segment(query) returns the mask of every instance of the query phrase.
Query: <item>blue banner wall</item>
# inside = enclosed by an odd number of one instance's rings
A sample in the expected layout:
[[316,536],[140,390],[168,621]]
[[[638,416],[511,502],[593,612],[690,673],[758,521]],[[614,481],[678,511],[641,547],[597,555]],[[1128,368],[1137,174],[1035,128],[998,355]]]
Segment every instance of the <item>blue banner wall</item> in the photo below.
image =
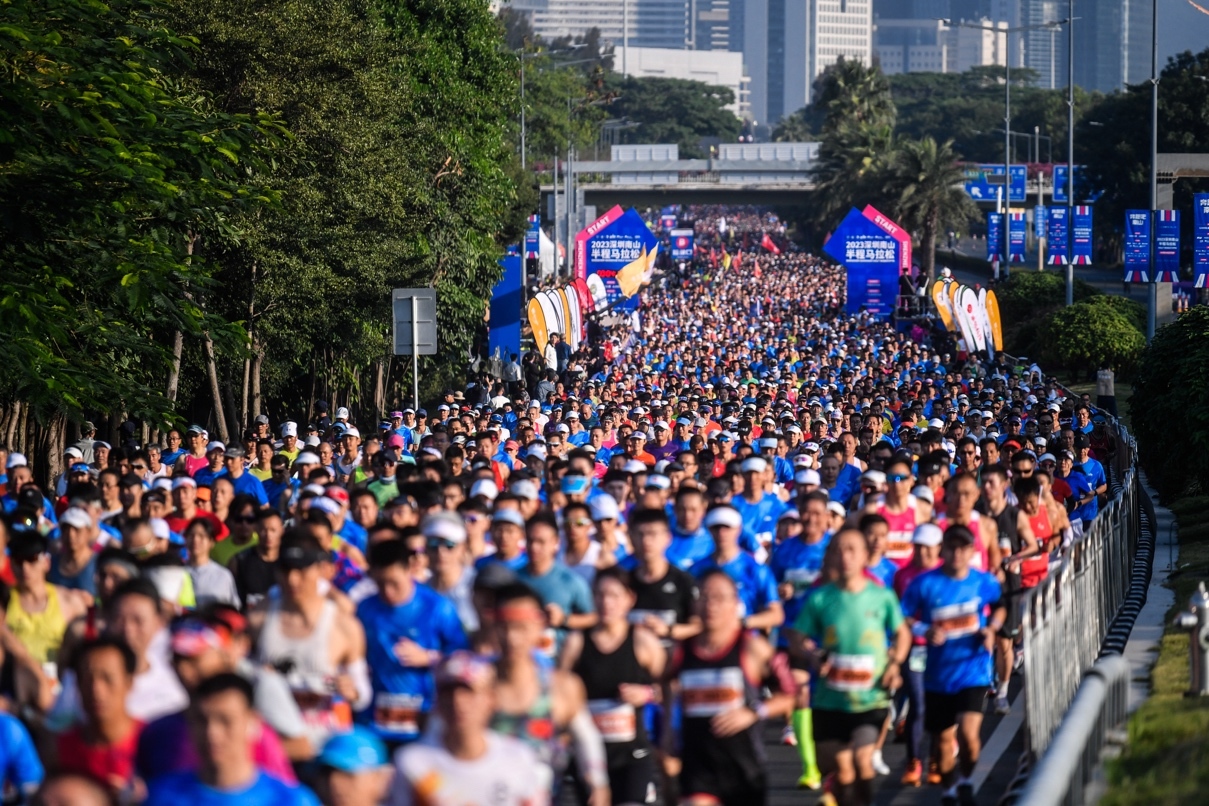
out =
[[517,254],[508,254],[499,261],[504,271],[500,280],[493,289],[490,307],[489,336],[489,353],[493,355],[498,348],[501,357],[506,360],[510,354],[520,355],[522,305],[522,288],[524,271],[522,255]]
[[1147,210],[1127,210],[1125,218],[1124,263],[1124,283],[1148,283],[1150,279],[1150,260],[1151,212]]
[[1076,265],[1091,265],[1092,258],[1093,213],[1091,205],[1073,207],[1073,218],[1071,222],[1071,262]]
[[1047,246],[1049,254],[1047,260],[1048,265],[1066,265],[1068,261],[1068,228],[1067,207],[1052,207],[1049,209]]
[[838,262],[844,265],[847,271],[847,289],[846,312],[853,314],[866,310],[880,318],[889,318],[896,308],[899,284],[899,242],[889,233],[854,208],[850,212],[824,245],[824,251]]
[[1209,287],[1209,194],[1196,194],[1193,201],[1194,209],[1194,287],[1199,288]]
[[694,249],[694,230],[686,228],[682,229],[674,229],[670,231],[670,255],[675,260],[692,260]]
[[1180,256],[1180,213],[1175,210],[1158,210],[1155,215],[1155,262],[1156,282],[1179,282]]
[[1027,229],[1026,216],[1024,212],[1010,212],[1009,217],[1009,249],[1010,261],[1014,263],[1023,263],[1025,259],[1025,248]]
[[1003,226],[1002,213],[990,212],[987,216],[987,262],[993,262],[998,259],[1002,259],[1002,244]]

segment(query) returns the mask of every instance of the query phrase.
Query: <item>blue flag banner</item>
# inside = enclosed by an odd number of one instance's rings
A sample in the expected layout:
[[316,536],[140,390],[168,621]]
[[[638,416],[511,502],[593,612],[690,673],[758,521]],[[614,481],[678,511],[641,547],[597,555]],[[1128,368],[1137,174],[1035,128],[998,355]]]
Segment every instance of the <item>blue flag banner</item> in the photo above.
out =
[[540,216],[535,214],[528,217],[529,227],[526,232],[524,243],[524,257],[527,259],[540,259]]
[[1038,239],[1045,237],[1046,233],[1046,207],[1042,205],[1036,205],[1034,208],[1034,237]]
[[1180,266],[1180,213],[1175,210],[1157,210],[1155,216],[1155,262],[1156,282],[1178,282]]
[[523,258],[517,254],[508,254],[498,262],[504,270],[501,278],[494,288],[490,304],[489,334],[489,352],[494,355],[497,350],[505,362],[510,354],[520,354],[523,283],[524,273]]
[[1066,207],[1050,207],[1048,218],[1048,233],[1047,242],[1048,252],[1047,265],[1068,265],[1068,220]]
[[1124,283],[1148,283],[1150,279],[1149,255],[1151,231],[1151,212],[1147,210],[1127,210],[1125,220],[1124,259]]
[[1071,262],[1075,265],[1092,265],[1092,244],[1093,220],[1092,207],[1088,205],[1074,207],[1071,225]]
[[1209,194],[1195,194],[1193,202],[1194,208],[1194,287],[1199,288],[1209,287]]
[[853,314],[866,310],[880,318],[889,318],[896,308],[899,285],[900,241],[854,207],[824,245],[824,252],[846,267],[847,275],[846,311]]
[[670,255],[675,260],[692,260],[694,249],[694,230],[686,228],[681,229],[674,229],[670,231]]
[[1027,228],[1026,214],[1022,212],[1009,212],[1009,252],[1010,262],[1017,263],[1023,263],[1025,259],[1025,248]]
[[640,287],[648,282],[660,242],[635,209],[625,211],[618,205],[577,234],[575,242],[576,255],[575,268],[577,277],[586,281],[594,296],[598,295],[597,289],[603,289],[608,305],[620,313],[631,313],[638,308]]
[[1003,225],[1002,214],[997,212],[989,212],[987,219],[987,262],[993,262],[1002,257],[1002,239]]

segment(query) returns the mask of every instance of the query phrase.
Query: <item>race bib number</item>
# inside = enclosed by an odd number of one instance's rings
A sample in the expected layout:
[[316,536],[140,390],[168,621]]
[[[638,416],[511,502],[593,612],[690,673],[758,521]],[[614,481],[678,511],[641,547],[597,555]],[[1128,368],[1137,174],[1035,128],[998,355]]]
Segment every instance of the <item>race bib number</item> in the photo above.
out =
[[874,683],[875,656],[870,655],[833,655],[830,660],[831,667],[827,677],[827,683],[830,688],[836,691],[847,692],[859,692],[872,690]]
[[640,625],[645,623],[647,617],[652,616],[665,625],[671,626],[676,623],[676,612],[672,610],[648,610],[634,609],[629,612],[628,617],[628,623],[633,624]]
[[416,695],[383,693],[375,694],[373,715],[374,727],[383,733],[410,736],[417,736],[420,732],[419,722],[421,717],[423,702],[423,697]]
[[618,700],[590,700],[588,706],[593,720],[605,743],[621,743],[635,741],[637,718],[633,706]]
[[975,600],[934,608],[931,614],[931,622],[933,627],[943,631],[947,640],[973,635],[980,630],[980,602]]
[[683,671],[680,676],[683,712],[686,717],[710,717],[742,707],[744,702],[745,680],[742,670],[737,666],[718,669],[696,669]]
[[348,731],[352,726],[352,717],[351,708],[348,702],[329,693],[295,689],[293,695],[303,720],[309,730],[327,733]]
[[887,558],[900,564],[910,559],[913,554],[913,533],[904,531],[891,531],[888,536],[885,554]]
[[814,584],[820,574],[820,569],[798,568],[787,570],[784,575],[784,581],[792,585],[796,594],[804,591]]

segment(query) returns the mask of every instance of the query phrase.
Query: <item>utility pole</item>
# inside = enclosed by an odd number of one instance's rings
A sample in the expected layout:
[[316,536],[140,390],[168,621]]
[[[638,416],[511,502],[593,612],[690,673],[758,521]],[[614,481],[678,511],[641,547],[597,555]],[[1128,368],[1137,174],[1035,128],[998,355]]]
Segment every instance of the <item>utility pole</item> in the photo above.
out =
[[1152,0],[1152,16],[1151,137],[1150,198],[1151,219],[1149,253],[1149,271],[1147,325],[1147,342],[1153,341],[1156,329],[1157,307],[1157,275],[1155,271],[1155,221],[1158,204],[1157,193],[1158,106],[1159,81],[1157,43],[1157,0]]
[[1074,0],[1068,0],[1068,85],[1067,89],[1068,121],[1067,186],[1067,228],[1066,305],[1073,305],[1074,274],[1072,249],[1070,247],[1073,229],[1073,208],[1075,204],[1074,147],[1074,84],[1073,80],[1074,60]]

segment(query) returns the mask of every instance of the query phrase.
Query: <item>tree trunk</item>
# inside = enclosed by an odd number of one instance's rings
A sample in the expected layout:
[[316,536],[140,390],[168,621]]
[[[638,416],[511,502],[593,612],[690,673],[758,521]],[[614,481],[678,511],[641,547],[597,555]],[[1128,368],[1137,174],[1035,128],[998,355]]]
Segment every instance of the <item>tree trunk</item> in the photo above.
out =
[[223,403],[215,360],[213,343],[208,330],[203,335],[203,345],[208,377],[220,441],[229,442],[229,433],[225,414],[223,408]]
[[63,453],[65,449],[65,443],[67,422],[66,415],[56,410],[45,418],[45,422],[35,419],[34,424],[34,439],[30,443],[35,446],[34,455],[41,460],[32,462],[36,483],[45,491],[53,490],[53,481],[63,472]]
[[228,382],[224,388],[224,399],[227,406],[227,412],[229,431],[231,440],[241,440],[244,427],[244,423],[239,420],[239,416],[233,391],[233,382]]
[[183,334],[180,330],[174,331],[173,344],[173,358],[167,381],[166,397],[175,404],[178,395],[179,381],[183,349]]
[[251,422],[252,417],[249,413],[250,379],[251,373],[252,353],[255,336],[255,312],[257,269],[257,265],[254,260],[250,268],[250,292],[247,317],[248,327],[248,341],[247,346],[249,351],[244,360],[240,408],[240,419],[241,427]]
[[921,238],[921,263],[928,279],[929,288],[936,278],[935,265],[936,231],[936,223],[935,216],[929,216],[922,229]]
[[18,428],[20,424],[23,406],[21,401],[17,400],[12,404],[7,413],[7,419],[5,424],[4,439],[4,444],[10,451],[17,450],[15,443]]
[[253,418],[263,413],[262,406],[261,381],[261,370],[264,357],[264,350],[258,339],[253,337],[253,349],[250,375],[251,393],[251,414]]
[[385,413],[385,359],[379,359],[375,364],[375,388],[373,401],[375,418],[379,418]]
[[239,422],[241,425],[249,423],[252,419],[249,415],[250,382],[251,370],[251,355],[250,352],[244,357],[241,390],[241,395],[239,411]]

